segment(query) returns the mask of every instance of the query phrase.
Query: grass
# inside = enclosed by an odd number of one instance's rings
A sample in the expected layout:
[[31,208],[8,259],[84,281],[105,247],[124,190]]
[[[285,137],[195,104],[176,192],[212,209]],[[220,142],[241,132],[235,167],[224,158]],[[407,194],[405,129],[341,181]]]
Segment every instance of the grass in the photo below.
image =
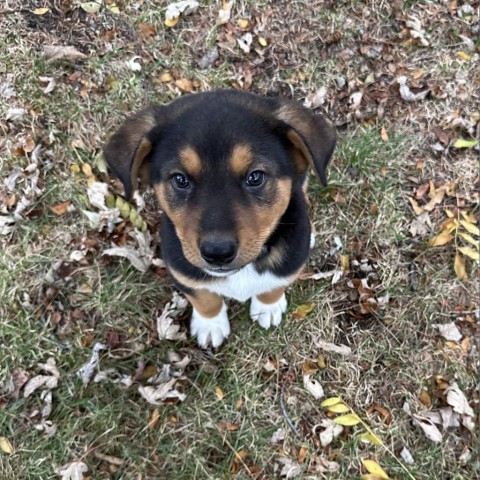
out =
[[[454,277],[451,246],[432,249],[426,243],[444,219],[444,207],[475,209],[476,150],[432,152],[431,126],[439,126],[454,134],[469,135],[463,127],[450,128],[443,122],[447,115],[458,109],[465,118],[473,118],[474,80],[462,84],[462,99],[453,95],[456,77],[474,78],[474,63],[453,61],[459,34],[471,36],[471,25],[442,9],[438,16],[427,17],[433,36],[430,51],[398,40],[400,20],[388,4],[343,6],[306,8],[304,2],[236,2],[231,28],[240,17],[267,26],[257,34],[267,37],[270,47],[243,55],[233,42],[233,53],[219,46],[220,60],[213,69],[198,71],[195,63],[210,47],[226,41],[227,28],[215,26],[217,3],[204,2],[198,14],[183,18],[171,31],[163,28],[163,10],[168,4],[148,1],[119,18],[105,11],[89,17],[76,6],[66,15],[52,5],[51,12],[40,18],[26,11],[43,5],[32,1],[26,6],[11,1],[1,21],[4,42],[0,42],[0,85],[11,72],[17,96],[0,104],[0,164],[2,176],[31,163],[31,155],[15,155],[20,138],[28,134],[42,147],[39,164],[41,194],[31,203],[35,214],[18,224],[12,234],[0,238],[0,436],[9,439],[15,451],[10,455],[0,452],[0,478],[29,480],[59,478],[54,469],[71,461],[85,461],[91,478],[130,479],[214,479],[281,478],[281,458],[296,463],[302,446],[308,451],[297,478],[361,478],[361,458],[375,459],[394,479],[408,478],[397,462],[381,448],[359,442],[354,427],[323,449],[312,428],[325,418],[325,411],[303,386],[302,372],[307,360],[324,362],[312,375],[323,385],[326,396],[341,396],[370,426],[397,458],[405,445],[416,461],[409,469],[415,480],[475,478],[480,474],[478,441],[465,430],[452,429],[438,446],[427,440],[403,408],[407,402],[414,414],[446,406],[434,379],[436,375],[458,382],[474,409],[478,373],[476,316],[463,314],[478,304],[478,266],[468,264],[471,280],[464,285]],[[236,77],[250,71],[255,93],[289,95],[301,101],[325,85],[328,90],[324,107],[338,126],[339,140],[327,188],[312,179],[309,190],[317,241],[306,268],[320,272],[339,268],[345,254],[351,267],[335,286],[328,280],[301,280],[290,288],[287,317],[280,328],[266,332],[248,319],[248,305],[229,302],[233,333],[218,352],[202,352],[192,339],[173,342],[157,340],[154,321],[173,294],[172,282],[156,268],[142,275],[125,260],[101,254],[122,236],[93,232],[80,210],[90,208],[82,164],[90,164],[99,179],[108,180],[95,166],[103,144],[125,115],[142,107],[145,101],[168,102],[181,94],[174,81],[187,77],[198,91],[231,86]],[[125,388],[109,382],[82,384],[75,372],[88,360],[95,342],[116,343],[123,347],[102,352],[100,366],[133,376],[141,363],[156,369],[169,362],[169,351],[192,357],[182,376],[185,402],[154,407],[139,396],[136,386]],[[10,389],[13,369],[21,368],[32,378],[51,356],[61,373],[49,417],[57,432],[49,438],[39,429],[40,392],[16,398]],[[449,198],[431,213],[432,232],[412,239],[408,228],[414,217],[406,197],[431,179],[438,185],[458,179],[458,198]],[[351,81],[381,71],[373,86],[387,88],[384,118],[355,118],[348,105],[348,92],[336,88],[335,77],[342,76]],[[428,97],[425,102],[406,105],[394,95],[395,76],[388,68],[402,64],[410,76],[421,66],[449,96]],[[360,315],[358,293],[352,282],[368,276],[361,266],[369,265],[374,298],[391,297],[384,309]],[[41,49],[42,44],[72,44],[89,55],[83,62],[46,62]],[[455,321],[471,345],[465,352],[447,346],[430,324]],[[360,27],[392,49],[373,60],[354,52],[369,41],[358,32]],[[281,387],[289,370],[294,379],[285,386],[284,399],[289,416],[302,434],[301,441],[289,430],[280,408]],[[319,348],[319,340],[349,346],[353,352],[346,357]],[[155,26],[157,34],[148,40],[132,33],[141,21]],[[338,472],[315,472],[314,466],[319,457],[339,463]],[[365,412],[375,402],[392,414],[391,424]],[[132,72],[124,64],[137,53],[141,45],[142,72]],[[54,77],[58,84],[52,93],[45,95],[38,76]],[[22,107],[28,111],[20,121],[5,121],[11,107]],[[68,199],[73,210],[58,217],[49,208]],[[158,220],[157,205],[148,201],[146,213],[153,226]],[[431,7],[431,2],[411,2],[401,14]],[[338,30],[341,38],[327,47],[318,39]],[[379,106],[367,86],[362,109]],[[71,252],[84,249],[89,252],[84,262],[70,261]],[[427,407],[418,400],[422,387],[429,392],[433,406]],[[10,194],[1,184],[0,205],[4,215]],[[342,241],[343,251],[330,255],[335,235]],[[312,303],[316,306],[303,318],[298,318],[298,308]],[[283,428],[286,439],[272,444],[272,434]],[[163,72],[172,72],[173,82],[160,82]],[[105,35],[113,26],[116,34],[109,41]],[[382,126],[388,132],[388,142],[381,139]],[[453,35],[440,35],[443,27]],[[21,183],[14,193],[22,196]]]

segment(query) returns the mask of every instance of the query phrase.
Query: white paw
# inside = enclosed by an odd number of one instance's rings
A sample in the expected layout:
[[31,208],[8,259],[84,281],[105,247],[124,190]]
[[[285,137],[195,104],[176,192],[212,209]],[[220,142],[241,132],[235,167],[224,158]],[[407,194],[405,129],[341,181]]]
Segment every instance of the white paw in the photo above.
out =
[[200,347],[205,348],[210,344],[215,348],[221,345],[230,333],[230,326],[225,303],[223,303],[221,310],[215,317],[208,318],[201,315],[194,309],[193,310],[190,327],[191,335],[197,337],[197,342]]
[[250,309],[250,316],[252,320],[259,323],[259,325],[266,329],[273,325],[277,326],[281,323],[283,314],[286,310],[287,306],[287,301],[284,293],[281,298],[276,302],[272,304],[265,304],[257,299],[256,297],[252,297]]

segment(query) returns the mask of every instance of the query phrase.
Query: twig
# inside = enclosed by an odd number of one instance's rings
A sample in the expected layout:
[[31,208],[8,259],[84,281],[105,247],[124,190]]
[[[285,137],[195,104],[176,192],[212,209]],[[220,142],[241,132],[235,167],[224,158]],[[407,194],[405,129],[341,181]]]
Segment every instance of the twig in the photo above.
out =
[[283,375],[281,387],[280,391],[280,395],[279,402],[282,414],[287,424],[291,430],[297,438],[302,439],[302,435],[301,435],[288,414],[284,402],[284,397],[285,389],[286,385],[291,383],[293,379],[293,372],[289,371]]

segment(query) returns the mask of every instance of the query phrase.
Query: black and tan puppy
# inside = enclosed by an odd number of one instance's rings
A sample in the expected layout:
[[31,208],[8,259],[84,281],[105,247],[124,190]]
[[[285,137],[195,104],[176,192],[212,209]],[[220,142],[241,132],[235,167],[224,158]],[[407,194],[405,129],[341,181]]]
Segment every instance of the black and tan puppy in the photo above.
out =
[[304,190],[308,168],[312,166],[322,183],[326,184],[326,168],[335,147],[335,132],[325,119],[294,102],[279,98],[263,98],[252,94],[231,90],[222,90],[182,97],[167,105],[150,107],[127,119],[106,146],[104,152],[108,165],[124,184],[126,197],[130,197],[140,181],[153,185],[162,210],[161,239],[163,258],[178,288],[183,291],[193,306],[191,331],[200,346],[219,346],[231,331],[223,296],[244,302],[251,298],[250,317],[264,328],[280,324],[287,305],[284,291],[297,277],[307,258],[310,240],[310,225]]

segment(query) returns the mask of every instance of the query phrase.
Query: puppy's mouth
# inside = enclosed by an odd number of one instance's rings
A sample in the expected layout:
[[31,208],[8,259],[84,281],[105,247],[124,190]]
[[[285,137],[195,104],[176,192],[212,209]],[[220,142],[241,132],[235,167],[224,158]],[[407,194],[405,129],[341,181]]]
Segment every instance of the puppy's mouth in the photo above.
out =
[[238,268],[220,267],[209,267],[204,269],[205,272],[212,276],[217,277],[224,277],[229,276],[235,273],[239,270]]

